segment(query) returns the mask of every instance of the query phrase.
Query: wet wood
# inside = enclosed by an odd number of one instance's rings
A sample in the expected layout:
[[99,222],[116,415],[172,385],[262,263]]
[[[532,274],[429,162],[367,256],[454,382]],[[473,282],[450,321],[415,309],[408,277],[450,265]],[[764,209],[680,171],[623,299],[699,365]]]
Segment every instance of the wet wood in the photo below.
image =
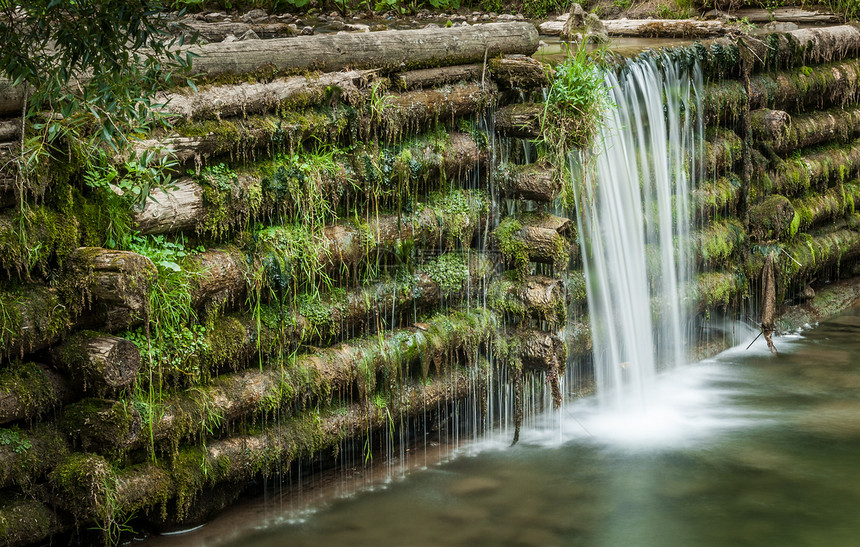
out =
[[512,197],[546,203],[552,203],[561,193],[562,185],[558,174],[547,164],[540,163],[511,166],[507,165],[501,165],[497,172],[496,178],[505,194]]
[[391,77],[397,87],[404,89],[435,87],[465,81],[479,81],[484,73],[484,64],[468,64],[443,67],[420,69],[403,72]]
[[[700,38],[723,35],[727,30],[721,21],[706,21],[691,19],[629,19],[624,18],[613,20],[601,20],[609,36],[623,36],[649,38]],[[558,36],[562,34],[568,14],[555,21],[549,21],[542,23],[539,27],[541,34]]]
[[540,136],[541,118],[546,107],[542,104],[526,103],[508,105],[500,108],[495,113],[495,127],[496,131],[505,136],[512,137],[532,139],[536,138]]
[[546,66],[541,62],[530,57],[520,55],[518,56],[506,56],[493,58],[488,61],[488,68],[494,79],[506,88],[523,89],[543,88],[549,85]]
[[532,55],[538,48],[538,32],[531,23],[497,23],[460,27],[362,33],[332,34],[265,40],[210,44],[190,49],[199,56],[194,62],[195,71],[212,76],[224,73],[240,74],[252,72],[264,66],[271,66],[278,70],[311,70],[334,71],[346,68],[361,69],[386,67],[390,69],[421,68],[473,63],[505,53]]
[[59,373],[46,365],[27,362],[8,366],[0,370],[0,424],[31,419],[49,411],[59,409],[79,396],[79,391]]
[[296,32],[292,27],[285,23],[264,23],[258,24],[239,22],[209,22],[190,19],[183,19],[181,23],[184,28],[180,29],[184,34],[192,34],[197,33],[200,38],[207,42],[221,42],[230,35],[240,38],[250,30],[261,39],[269,39],[295,36]]
[[280,106],[303,107],[341,100],[357,99],[360,93],[358,86],[368,75],[368,71],[347,71],[320,74],[316,76],[298,76],[277,79],[269,82],[252,83],[246,82],[233,85],[214,85],[202,87],[195,94],[190,88],[181,93],[162,94],[157,99],[165,105],[163,112],[176,121],[200,119],[244,116],[276,111]]
[[793,7],[780,7],[768,10],[764,9],[746,8],[731,11],[731,16],[738,19],[745,19],[751,23],[788,22],[801,24],[836,25],[842,23],[842,18],[834,13],[827,11],[809,10]]
[[131,390],[136,382],[141,366],[141,357],[139,348],[129,340],[115,336],[85,331],[72,336],[51,350],[52,363],[63,370],[82,385],[84,392],[94,393],[100,396],[114,395],[126,389]]
[[83,247],[74,251],[69,258],[70,272],[76,288],[82,292],[85,306],[90,312],[83,315],[80,323],[86,325],[104,326],[106,330],[113,331],[131,327],[144,321],[148,308],[148,287],[157,275],[157,271],[150,258],[128,251],[123,251],[93,247]]

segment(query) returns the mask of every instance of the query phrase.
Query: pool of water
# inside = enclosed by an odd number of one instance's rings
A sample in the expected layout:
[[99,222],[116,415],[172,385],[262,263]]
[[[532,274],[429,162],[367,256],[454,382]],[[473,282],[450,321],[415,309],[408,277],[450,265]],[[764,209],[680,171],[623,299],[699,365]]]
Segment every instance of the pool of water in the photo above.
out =
[[608,412],[593,398],[576,401],[522,433],[520,444],[512,447],[501,437],[471,444],[453,456],[375,488],[315,502],[308,511],[285,511],[279,518],[249,523],[241,538],[228,539],[216,526],[184,537],[182,545],[274,546],[279,545],[568,545],[607,546],[851,546],[860,544],[860,311],[856,309],[805,332],[775,339],[780,355],[771,356],[759,339],[748,351],[745,344],[708,360],[660,375],[656,398],[633,414]]

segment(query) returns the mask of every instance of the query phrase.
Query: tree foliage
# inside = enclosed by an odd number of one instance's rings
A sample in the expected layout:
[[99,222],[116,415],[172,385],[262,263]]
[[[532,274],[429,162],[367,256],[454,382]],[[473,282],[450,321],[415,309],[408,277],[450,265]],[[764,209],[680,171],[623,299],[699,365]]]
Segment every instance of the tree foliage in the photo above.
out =
[[117,148],[127,142],[128,137],[139,134],[153,122],[154,96],[159,86],[169,82],[190,67],[190,54],[179,54],[182,38],[173,38],[163,21],[165,6],[162,0],[0,0],[0,74],[17,86],[24,86],[28,96],[25,116],[29,121],[27,149],[35,159],[44,145],[52,143],[60,136],[96,139]]

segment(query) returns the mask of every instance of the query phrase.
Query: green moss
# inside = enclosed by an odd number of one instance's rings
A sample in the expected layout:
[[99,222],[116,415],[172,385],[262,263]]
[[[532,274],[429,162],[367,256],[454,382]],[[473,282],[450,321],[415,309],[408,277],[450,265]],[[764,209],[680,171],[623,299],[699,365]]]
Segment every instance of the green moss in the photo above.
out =
[[793,234],[791,227],[797,215],[790,201],[782,195],[772,195],[750,208],[750,236],[760,242],[782,239],[789,239],[793,237],[799,224],[799,216]]
[[516,217],[506,217],[498,226],[494,231],[493,235],[498,245],[499,249],[506,261],[513,263],[519,279],[523,279],[528,275],[529,263],[529,255],[527,246],[519,235],[522,228],[522,224]]
[[42,367],[30,362],[15,361],[0,371],[0,393],[6,399],[15,401],[15,416],[5,416],[6,420],[26,417],[33,417],[52,408],[60,403],[53,384]]

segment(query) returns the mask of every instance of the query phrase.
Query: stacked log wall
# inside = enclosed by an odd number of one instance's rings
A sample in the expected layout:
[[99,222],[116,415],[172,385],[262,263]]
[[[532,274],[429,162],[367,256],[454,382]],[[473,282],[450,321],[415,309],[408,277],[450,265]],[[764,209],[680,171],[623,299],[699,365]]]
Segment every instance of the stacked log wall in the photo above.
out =
[[[4,543],[22,546],[63,531],[109,524],[132,514],[156,527],[168,506],[175,524],[192,524],[209,491],[283,469],[298,458],[319,457],[346,440],[389,427],[391,420],[436,411],[470,396],[485,401],[489,373],[513,383],[516,430],[528,408],[523,378],[535,374],[545,389],[537,397],[548,406],[561,404],[565,369],[586,362],[592,348],[574,219],[557,215],[565,183],[546,161],[526,163],[522,145],[540,137],[539,88],[547,83],[546,68],[528,56],[537,47],[537,35],[521,24],[483,27],[457,48],[426,57],[371,59],[380,43],[397,40],[395,32],[358,43],[348,70],[318,51],[304,68],[285,62],[260,82],[244,76],[274,49],[274,42],[200,49],[218,52],[200,65],[209,74],[196,95],[187,90],[164,92],[174,127],[139,142],[137,152],[176,158],[175,182],[152,190],[153,198],[127,218],[139,235],[135,250],[105,249],[107,222],[98,214],[99,200],[75,174],[9,185],[13,202],[38,204],[25,219],[19,206],[0,215],[0,245],[6,278],[0,289],[2,364],[0,368],[0,519]],[[685,292],[704,321],[716,310],[745,309],[756,304],[756,279],[767,254],[775,251],[781,303],[801,298],[807,286],[855,273],[850,262],[860,254],[860,225],[853,207],[860,195],[860,146],[856,128],[859,35],[854,27],[798,32],[752,43],[724,38],[694,48],[708,74],[703,111],[708,131],[692,197],[698,225],[691,244],[700,272]],[[169,291],[171,275],[183,276],[192,351],[171,358],[159,345],[157,291]],[[28,232],[29,239],[16,239],[16,226],[48,218],[64,229]],[[180,244],[183,255],[153,255],[141,241]],[[752,50],[750,85],[743,86],[736,66],[746,46]],[[17,95],[0,84],[0,105],[14,105]],[[512,150],[502,165],[493,150]],[[755,112],[748,135],[743,112]],[[296,36],[288,43],[320,49]],[[155,401],[147,397],[156,386],[164,393]],[[424,40],[438,29],[405,39]]]

